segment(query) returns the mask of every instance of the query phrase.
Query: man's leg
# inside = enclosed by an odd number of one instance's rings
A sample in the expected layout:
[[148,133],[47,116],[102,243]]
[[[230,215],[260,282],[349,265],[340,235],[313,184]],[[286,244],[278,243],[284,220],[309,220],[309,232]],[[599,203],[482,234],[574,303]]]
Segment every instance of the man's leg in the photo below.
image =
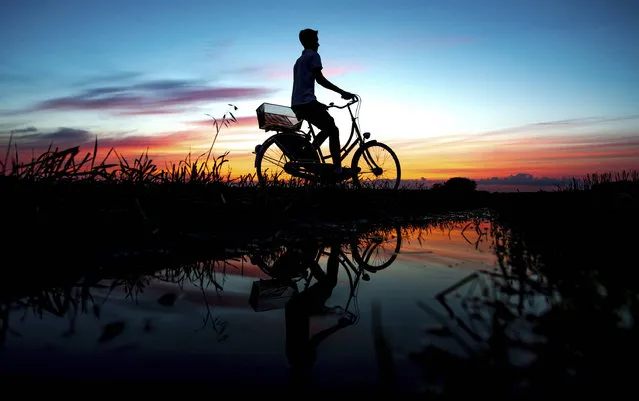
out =
[[312,102],[304,111],[308,122],[320,129],[320,131],[316,136],[314,144],[319,147],[328,137],[329,141],[329,148],[334,166],[337,169],[341,168],[341,161],[340,152],[341,148],[339,134],[339,130],[333,118],[328,112],[325,105],[318,102]]
[[316,141],[318,146],[322,144],[326,140],[327,136],[329,140],[329,148],[331,155],[332,160],[334,165],[336,169],[341,167],[341,147],[339,135],[339,130],[334,124],[333,127],[325,128],[319,133]]

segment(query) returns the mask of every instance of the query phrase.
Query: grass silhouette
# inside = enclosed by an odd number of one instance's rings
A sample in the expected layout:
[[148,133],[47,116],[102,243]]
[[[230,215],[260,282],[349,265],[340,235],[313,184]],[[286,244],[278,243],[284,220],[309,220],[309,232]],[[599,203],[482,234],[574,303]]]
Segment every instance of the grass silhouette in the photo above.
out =
[[[227,152],[216,157],[211,150],[194,158],[190,153],[180,162],[159,169],[145,151],[131,162],[111,148],[103,159],[97,159],[98,143],[97,138],[92,151],[82,155],[78,146],[60,150],[53,146],[25,163],[19,160],[17,146],[10,144],[0,168],[1,209],[11,216],[13,223],[0,236],[9,249],[27,241],[33,248],[58,252],[72,248],[78,255],[95,257],[114,252],[140,252],[145,249],[185,248],[196,249],[199,243],[218,242],[220,247],[229,246],[255,236],[266,235],[300,222],[338,222],[364,220],[379,222],[391,220],[408,222],[441,213],[488,208],[516,221],[532,216],[546,219],[547,214],[561,220],[568,215],[603,217],[612,210],[636,213],[639,195],[639,174],[635,171],[589,175],[555,191],[527,193],[492,193],[475,190],[474,181],[459,176],[433,188],[387,190],[383,188],[354,188],[346,184],[332,186],[304,185],[301,181],[277,182],[266,187],[259,186],[253,174],[232,179],[222,168],[228,164]],[[217,131],[234,120],[222,119]]]

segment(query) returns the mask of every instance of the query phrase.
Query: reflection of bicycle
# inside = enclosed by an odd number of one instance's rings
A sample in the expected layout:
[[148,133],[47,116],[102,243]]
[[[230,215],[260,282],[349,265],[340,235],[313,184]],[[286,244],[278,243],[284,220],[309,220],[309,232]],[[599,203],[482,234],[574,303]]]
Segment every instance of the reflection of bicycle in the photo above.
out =
[[[255,167],[260,184],[265,185],[269,182],[288,182],[298,180],[310,182],[324,182],[333,180],[333,165],[327,161],[332,156],[323,154],[320,148],[312,145],[316,135],[312,125],[308,123],[308,131],[301,130],[303,121],[298,120],[290,107],[264,103],[257,109],[259,129],[277,132],[255,148]],[[353,112],[351,106],[361,100],[357,96],[342,106],[337,106],[332,103],[327,108],[348,109],[351,120],[351,129],[349,137],[341,149],[341,160],[344,161],[354,149],[351,165],[353,175],[343,177],[344,182],[350,179],[356,187],[368,187],[397,189],[401,179],[401,170],[398,158],[389,146],[375,140],[367,140],[371,137],[369,132],[361,133],[357,123],[359,107]]]
[[357,240],[351,243],[351,250],[354,260],[366,270],[371,272],[375,272],[384,269],[394,262],[401,248],[401,232],[400,227],[396,226],[391,228],[382,227],[368,232],[358,237]]
[[[316,277],[314,272],[321,268],[319,264],[321,259],[330,255],[331,247],[315,239],[307,241],[292,241],[286,244],[280,245],[268,251],[263,251],[251,256],[251,261],[273,280],[268,283],[262,283],[268,296],[278,296],[282,297],[277,307],[282,307],[287,298],[301,290],[307,289]],[[392,228],[378,228],[345,241],[349,245],[340,247],[337,260],[339,264],[347,274],[350,290],[349,298],[344,309],[347,313],[351,300],[355,297],[360,280],[369,281],[369,273],[375,273],[384,269],[391,265],[399,253],[401,246],[401,229],[397,226]],[[273,287],[267,288],[271,283]],[[301,282],[301,288],[297,287]],[[259,295],[253,294],[254,298]],[[261,290],[257,287],[255,291]]]
[[[340,259],[347,263],[351,271],[361,270],[373,273],[384,269],[392,264],[400,252],[402,240],[401,235],[401,230],[399,226],[375,228],[341,242],[349,244],[342,248],[340,254]],[[311,239],[307,241],[288,241],[269,250],[260,252],[251,256],[251,260],[263,271],[271,277],[278,277],[295,278],[305,274],[306,268],[301,271],[283,271],[277,272],[273,271],[274,263],[281,258],[296,254],[301,258],[305,258],[304,263],[318,263],[321,257],[325,255],[327,246],[320,239]],[[348,255],[349,250],[353,260]]]

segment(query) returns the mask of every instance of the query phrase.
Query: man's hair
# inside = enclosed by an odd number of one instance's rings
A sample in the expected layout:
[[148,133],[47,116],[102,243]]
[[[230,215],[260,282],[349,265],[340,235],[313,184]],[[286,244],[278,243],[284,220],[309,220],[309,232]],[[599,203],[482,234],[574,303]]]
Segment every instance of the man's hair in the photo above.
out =
[[310,47],[311,44],[317,40],[318,36],[318,32],[319,31],[308,28],[304,29],[299,32],[299,39],[304,48]]

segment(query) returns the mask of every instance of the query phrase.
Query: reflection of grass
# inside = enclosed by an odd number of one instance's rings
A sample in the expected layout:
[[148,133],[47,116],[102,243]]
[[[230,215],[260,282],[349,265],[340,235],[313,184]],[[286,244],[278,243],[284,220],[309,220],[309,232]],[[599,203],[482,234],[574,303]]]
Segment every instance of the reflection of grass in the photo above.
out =
[[[132,302],[137,303],[137,298],[154,281],[178,284],[181,289],[185,284],[201,289],[206,311],[201,328],[212,327],[219,341],[226,339],[226,322],[213,315],[213,309],[207,296],[207,290],[211,287],[218,291],[223,289],[224,272],[230,262],[225,258],[221,260],[211,260],[163,268],[153,272],[142,269],[136,270],[134,266],[123,269],[114,277],[108,271],[101,274],[94,271],[81,278],[68,277],[66,281],[56,280],[48,283],[40,282],[40,288],[29,282],[22,283],[12,292],[2,290],[0,301],[0,351],[6,336],[10,330],[10,312],[15,315],[17,310],[23,310],[22,320],[29,314],[42,318],[45,314],[68,319],[69,327],[63,334],[66,338],[75,334],[76,319],[82,314],[93,314],[97,319],[101,319],[101,311],[113,291],[123,291]],[[104,324],[102,336],[97,340],[101,342],[110,341],[125,330],[124,322],[116,321]],[[170,293],[160,296],[158,304],[168,307],[173,305],[177,298],[176,294]],[[95,292],[107,290],[106,296],[98,302]],[[227,254],[229,259],[237,255]]]
[[[636,235],[625,232],[624,227],[635,227],[639,221],[635,204],[604,203],[598,195],[593,203],[577,204],[570,202],[575,197],[567,197],[548,208],[538,203],[527,208],[515,209],[491,217],[492,246],[499,262],[497,271],[475,273],[450,291],[443,291],[436,299],[442,303],[444,314],[439,313],[424,303],[420,303],[421,308],[443,324],[440,329],[431,331],[429,336],[443,336],[459,341],[461,347],[469,351],[466,359],[452,354],[445,349],[430,345],[413,353],[412,359],[423,368],[425,380],[433,391],[446,397],[488,395],[494,398],[535,399],[562,396],[583,397],[594,393],[610,395],[633,391],[632,365],[639,355],[637,320],[639,316],[639,274],[633,267],[635,263]],[[514,365],[511,352],[516,349],[533,356],[529,364]],[[478,291],[456,300],[454,294],[474,287]],[[449,308],[446,301],[460,303],[462,314]],[[530,307],[540,300],[546,305],[540,309]],[[533,331],[527,334],[526,325]]]
[[[130,301],[137,303],[139,297],[153,281],[176,284],[178,288],[192,287],[200,289],[206,310],[200,329],[211,327],[220,341],[226,338],[226,323],[213,315],[214,300],[209,299],[211,290],[218,294],[223,291],[227,273],[232,269],[234,274],[242,274],[243,264],[257,254],[263,256],[280,248],[285,244],[295,244],[306,241],[325,244],[339,239],[345,244],[358,244],[359,237],[369,232],[388,231],[386,227],[375,222],[361,222],[354,225],[337,226],[330,224],[318,225],[313,232],[306,227],[292,227],[287,230],[278,232],[276,236],[267,236],[242,243],[235,243],[236,247],[221,250],[216,246],[204,253],[200,244],[193,248],[178,249],[173,252],[157,252],[120,254],[108,260],[97,261],[76,260],[71,256],[50,257],[55,260],[66,263],[64,271],[45,270],[38,266],[33,267],[42,271],[34,275],[30,264],[33,260],[25,260],[23,264],[31,268],[25,272],[6,269],[3,280],[0,284],[0,347],[9,329],[10,311],[20,310],[41,317],[46,314],[69,319],[69,328],[63,335],[70,336],[75,333],[75,323],[78,315],[90,313],[100,320],[103,304],[108,302],[113,291],[122,291]],[[126,329],[121,322],[111,322],[104,327],[105,332],[101,341],[109,341]],[[158,304],[168,307],[172,306],[179,297],[174,293],[166,293],[159,297]],[[97,298],[96,290],[103,296]]]

